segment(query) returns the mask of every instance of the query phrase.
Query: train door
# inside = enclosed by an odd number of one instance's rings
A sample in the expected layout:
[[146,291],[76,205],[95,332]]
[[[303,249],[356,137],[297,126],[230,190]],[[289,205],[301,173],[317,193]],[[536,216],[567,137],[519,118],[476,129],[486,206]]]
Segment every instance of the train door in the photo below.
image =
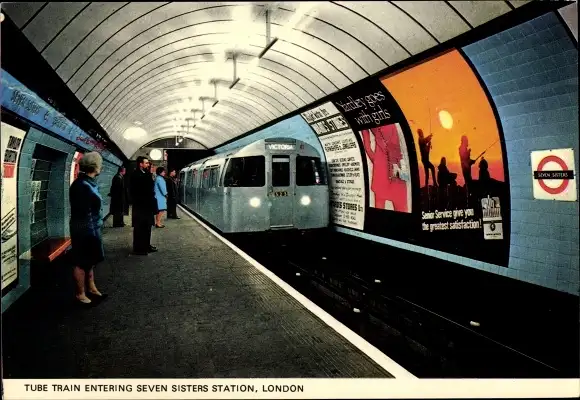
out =
[[268,196],[271,203],[270,212],[270,228],[289,228],[293,227],[293,214],[294,192],[293,188],[294,184],[294,177],[292,173],[294,160],[291,159],[290,155],[277,155],[273,154],[270,159],[271,163],[270,167]]

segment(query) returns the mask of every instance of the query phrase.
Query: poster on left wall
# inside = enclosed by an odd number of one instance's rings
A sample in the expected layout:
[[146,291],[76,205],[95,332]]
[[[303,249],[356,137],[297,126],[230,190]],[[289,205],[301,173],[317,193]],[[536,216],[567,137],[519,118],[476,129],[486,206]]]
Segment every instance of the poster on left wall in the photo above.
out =
[[78,151],[74,153],[73,159],[71,164],[70,173],[70,183],[72,186],[72,184],[77,177],[79,172],[79,162],[83,156],[83,153]]
[[1,224],[1,253],[2,275],[2,290],[18,279],[18,245],[17,202],[18,162],[23,140],[26,132],[3,122],[1,124],[1,145],[0,149],[2,158],[1,169]]

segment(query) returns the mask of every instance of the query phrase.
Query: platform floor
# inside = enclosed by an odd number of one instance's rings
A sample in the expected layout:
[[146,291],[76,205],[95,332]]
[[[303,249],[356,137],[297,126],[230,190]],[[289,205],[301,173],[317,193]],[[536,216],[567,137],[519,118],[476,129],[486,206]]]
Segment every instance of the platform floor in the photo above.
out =
[[181,213],[181,220],[167,220],[165,229],[154,229],[153,242],[161,251],[142,257],[130,255],[132,232],[130,225],[124,228],[105,228],[104,237],[107,260],[96,268],[96,281],[100,290],[109,294],[109,298],[97,306],[86,310],[76,308],[66,303],[52,301],[34,290],[5,313],[3,327],[3,378],[176,378],[241,377],[392,377],[389,373],[314,315],[301,304],[191,218]]

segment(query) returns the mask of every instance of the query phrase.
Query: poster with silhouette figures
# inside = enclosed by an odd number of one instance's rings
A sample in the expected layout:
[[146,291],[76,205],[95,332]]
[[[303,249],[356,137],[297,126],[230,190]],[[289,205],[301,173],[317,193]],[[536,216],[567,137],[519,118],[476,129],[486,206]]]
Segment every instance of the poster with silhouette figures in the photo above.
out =
[[18,162],[23,139],[26,132],[3,122],[1,124],[1,142],[0,142],[2,158],[1,169],[1,238],[2,291],[18,278],[18,233],[17,210]]
[[329,102],[300,114],[311,127],[321,142],[325,155],[330,178],[329,183],[331,213],[330,217],[333,224],[360,230],[364,229],[365,213],[365,183],[361,152],[355,135],[345,119],[333,104]]
[[417,158],[419,194],[418,199],[421,211],[420,229],[424,245],[464,256],[502,265],[507,263],[508,246],[502,225],[507,219],[506,214],[509,191],[505,176],[503,151],[499,128],[492,107],[473,70],[457,50],[451,50],[418,65],[382,78],[382,83],[393,96],[403,112],[412,134]]

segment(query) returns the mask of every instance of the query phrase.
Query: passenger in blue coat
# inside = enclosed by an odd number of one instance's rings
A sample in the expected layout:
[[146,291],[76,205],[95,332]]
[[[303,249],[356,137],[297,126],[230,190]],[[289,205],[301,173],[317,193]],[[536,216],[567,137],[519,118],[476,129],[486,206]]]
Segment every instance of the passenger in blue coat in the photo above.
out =
[[162,218],[164,213],[167,209],[167,195],[168,195],[166,182],[165,180],[166,170],[162,167],[158,167],[156,170],[156,176],[154,189],[158,212],[156,216],[156,224],[155,222],[157,228],[162,228],[166,227],[162,224]]
[[[76,298],[82,304],[88,305],[92,302],[88,295],[94,298],[102,299],[105,295],[97,289],[94,279],[94,267],[100,262],[104,260],[104,252],[102,238],[103,215],[102,210],[102,199],[95,178],[100,174],[102,166],[102,158],[98,152],[91,152],[84,155],[79,164],[79,175],[69,188],[70,215],[70,234],[74,266],[74,275],[77,287]],[[87,285],[88,292],[85,291],[85,281]]]

